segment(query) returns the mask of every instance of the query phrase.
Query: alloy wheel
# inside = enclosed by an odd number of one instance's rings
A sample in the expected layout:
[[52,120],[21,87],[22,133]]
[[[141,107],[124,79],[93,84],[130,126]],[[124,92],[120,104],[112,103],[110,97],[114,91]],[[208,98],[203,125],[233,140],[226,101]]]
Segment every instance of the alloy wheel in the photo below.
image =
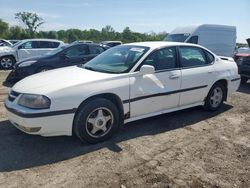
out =
[[104,107],[100,107],[100,108],[95,109],[88,115],[85,126],[86,128],[87,133],[92,137],[97,138],[103,137],[105,135],[111,130],[113,124],[114,118],[113,114],[109,109]]
[[217,108],[221,103],[223,98],[223,92],[221,88],[219,87],[215,87],[213,91],[210,98],[210,103],[213,108]]
[[1,66],[6,69],[11,68],[11,67],[13,63],[13,62],[10,58],[6,57],[4,58],[2,58],[0,64],[1,62]]

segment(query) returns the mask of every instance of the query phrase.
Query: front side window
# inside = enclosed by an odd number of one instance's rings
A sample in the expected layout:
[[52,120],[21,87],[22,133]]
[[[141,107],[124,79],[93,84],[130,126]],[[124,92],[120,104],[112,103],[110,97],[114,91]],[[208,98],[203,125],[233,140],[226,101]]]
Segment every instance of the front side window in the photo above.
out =
[[89,46],[90,54],[99,54],[103,52],[104,50],[102,47],[93,45],[91,45]]
[[180,48],[181,63],[182,67],[187,67],[202,66],[207,65],[206,60],[205,54],[204,53],[202,49],[195,47],[180,47],[179,50]]
[[170,69],[176,68],[177,66],[176,52],[176,48],[174,47],[169,47],[171,48],[166,48],[158,50],[149,55],[143,62],[141,66],[144,65],[150,65],[154,66],[156,71]]
[[31,49],[38,48],[38,42],[36,41],[30,41],[26,42],[20,46],[20,49]]
[[88,55],[88,49],[86,45],[82,45],[80,46],[75,46],[69,49],[65,52],[65,55],[70,58],[80,57],[81,56]]
[[114,47],[102,53],[93,59],[83,66],[84,68],[92,70],[101,72],[116,73],[122,73],[129,72],[130,70],[138,61],[149,49],[148,47],[139,46],[131,45],[122,45],[124,46],[120,46]]

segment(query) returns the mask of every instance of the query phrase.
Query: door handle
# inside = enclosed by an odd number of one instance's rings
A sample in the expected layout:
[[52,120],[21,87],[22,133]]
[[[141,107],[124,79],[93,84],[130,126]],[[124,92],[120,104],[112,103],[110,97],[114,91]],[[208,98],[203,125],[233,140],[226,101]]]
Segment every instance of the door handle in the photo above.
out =
[[213,73],[215,71],[210,70],[212,71],[208,71],[209,74]]
[[172,79],[178,79],[180,76],[177,74],[172,74],[174,75],[170,75],[169,78]]

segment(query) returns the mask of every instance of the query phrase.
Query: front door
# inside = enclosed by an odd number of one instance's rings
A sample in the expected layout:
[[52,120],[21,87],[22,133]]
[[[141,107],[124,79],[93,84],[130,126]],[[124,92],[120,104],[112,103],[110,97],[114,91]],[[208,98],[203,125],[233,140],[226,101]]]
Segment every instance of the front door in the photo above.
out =
[[89,59],[89,51],[88,46],[84,44],[80,44],[72,47],[68,49],[64,52],[64,56],[63,66],[70,66],[79,64],[84,63],[86,63]]
[[143,62],[140,66],[145,65],[151,65],[155,67],[155,74],[141,75],[140,73],[136,74],[132,74],[130,78],[130,114],[131,118],[139,116],[144,115],[155,113],[168,109],[178,107],[180,93],[179,95],[178,91],[181,85],[181,72],[178,67],[177,61],[176,48],[174,47],[167,47],[169,48],[160,49],[150,54]]
[[19,46],[17,52],[18,56],[18,60],[21,60],[27,58],[36,56],[40,55],[39,53],[38,42],[36,41],[28,41]]

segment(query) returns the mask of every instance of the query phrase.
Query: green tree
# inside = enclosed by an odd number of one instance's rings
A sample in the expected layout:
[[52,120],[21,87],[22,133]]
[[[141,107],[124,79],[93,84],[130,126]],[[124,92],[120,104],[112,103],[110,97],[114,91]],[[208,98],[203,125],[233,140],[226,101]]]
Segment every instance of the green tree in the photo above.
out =
[[24,23],[27,27],[27,29],[31,36],[34,37],[35,34],[39,26],[41,26],[44,22],[45,24],[44,20],[35,13],[25,12],[20,12],[15,14],[15,18]]
[[2,38],[6,38],[7,33],[8,35],[8,30],[9,26],[8,23],[4,22],[1,18],[0,21],[0,37]]

